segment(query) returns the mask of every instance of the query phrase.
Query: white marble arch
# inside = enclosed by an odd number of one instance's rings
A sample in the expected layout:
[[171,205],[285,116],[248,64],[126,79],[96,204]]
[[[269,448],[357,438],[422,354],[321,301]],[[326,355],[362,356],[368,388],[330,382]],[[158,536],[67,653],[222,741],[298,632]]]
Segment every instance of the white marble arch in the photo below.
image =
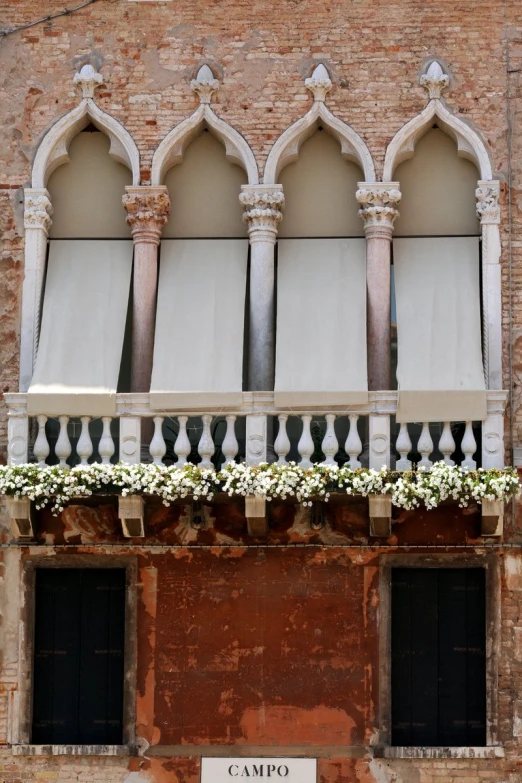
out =
[[364,173],[365,182],[375,182],[375,171],[372,158],[367,146],[361,137],[348,125],[333,115],[324,103],[325,92],[313,89],[316,83],[326,84],[328,80],[326,69],[324,69],[325,76],[322,82],[312,79],[306,80],[305,84],[314,94],[314,103],[306,115],[288,127],[276,141],[269,152],[264,171],[263,184],[272,185],[277,183],[279,175],[282,169],[298,158],[301,146],[317,129],[320,124],[335,137],[341,146],[342,157],[357,164]]
[[480,174],[480,180],[492,180],[492,169],[490,157],[484,143],[478,134],[469,126],[451,112],[445,105],[441,99],[432,98],[423,111],[404,125],[395,135],[386,150],[383,173],[383,181],[387,182],[392,181],[394,172],[399,164],[413,156],[416,143],[424,134],[435,123],[456,142],[458,155],[469,160],[475,164]]
[[456,142],[458,154],[474,163],[479,173],[476,192],[477,206],[477,216],[481,223],[482,245],[482,285],[483,357],[486,388],[490,390],[501,390],[503,382],[502,367],[502,318],[500,258],[501,254],[499,192],[501,183],[494,179],[490,155],[479,134],[449,110],[440,95],[449,86],[449,77],[438,61],[434,60],[419,81],[428,90],[429,100],[425,109],[403,126],[392,139],[386,151],[383,172],[383,181],[391,181],[397,166],[405,160],[413,156],[416,143],[423,135],[435,123]]
[[92,98],[84,98],[78,106],[63,117],[47,132],[39,146],[34,160],[32,172],[32,189],[38,189],[45,188],[52,172],[61,165],[69,160],[68,149],[73,138],[91,122],[102,132],[106,134],[110,140],[109,154],[117,161],[128,167],[132,173],[133,185],[139,185],[140,179],[140,161],[138,149],[129,132],[115,118],[103,111],[97,106]]
[[185,150],[192,141],[206,128],[224,145],[227,159],[238,165],[246,171],[249,185],[255,185],[259,183],[258,169],[254,154],[247,142],[239,132],[215,114],[209,104],[202,102],[194,113],[170,131],[157,148],[152,158],[151,185],[158,186],[162,184],[166,173],[173,166],[182,162]]

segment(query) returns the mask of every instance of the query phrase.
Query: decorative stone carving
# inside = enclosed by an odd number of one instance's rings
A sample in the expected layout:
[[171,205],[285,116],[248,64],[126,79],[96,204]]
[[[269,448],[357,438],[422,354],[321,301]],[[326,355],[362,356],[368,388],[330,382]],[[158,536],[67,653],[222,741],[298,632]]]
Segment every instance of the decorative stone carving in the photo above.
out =
[[246,416],[246,461],[247,465],[256,465],[267,461],[267,416],[263,414],[251,414]]
[[435,99],[440,100],[442,93],[449,85],[449,77],[443,70],[438,61],[433,61],[426,72],[420,78],[420,84],[428,90],[429,98],[431,100]]
[[89,99],[93,99],[95,90],[102,84],[104,80],[102,75],[96,71],[94,67],[90,64],[85,64],[78,73],[74,76],[74,83],[81,87],[83,98]]
[[122,197],[123,205],[127,211],[127,222],[131,227],[134,243],[145,243],[158,245],[160,240],[162,228],[167,221],[170,213],[170,200],[165,186],[155,187],[146,186],[144,187],[126,187],[126,194]]
[[475,194],[477,201],[477,205],[476,209],[477,215],[482,224],[500,224],[499,189],[499,181],[479,181]]
[[361,206],[358,213],[364,223],[366,234],[379,234],[386,238],[391,239],[394,222],[399,215],[396,205],[400,202],[401,196],[398,183],[377,183],[369,185],[365,183],[358,183],[358,189],[356,193],[357,200]]
[[312,92],[315,102],[324,102],[327,94],[333,85],[326,67],[322,64],[318,64],[314,70],[311,77],[305,80],[305,87]]
[[380,470],[384,467],[390,468],[390,415],[371,414],[369,418],[369,445],[370,449],[369,458],[369,466],[371,469]]
[[191,88],[199,97],[201,104],[210,104],[212,95],[219,87],[219,81],[214,76],[209,66],[205,64],[206,65],[201,66],[195,79],[191,81]]
[[282,218],[282,210],[284,206],[284,195],[280,186],[276,185],[271,188],[264,186],[243,186],[239,199],[245,210],[243,217],[248,229],[251,241],[255,241],[259,235],[265,235],[263,239],[272,238],[275,243],[279,223]]
[[52,224],[51,215],[54,213],[47,189],[34,189],[30,190],[26,189],[25,193],[24,216],[24,225],[25,229],[41,229],[47,234]]

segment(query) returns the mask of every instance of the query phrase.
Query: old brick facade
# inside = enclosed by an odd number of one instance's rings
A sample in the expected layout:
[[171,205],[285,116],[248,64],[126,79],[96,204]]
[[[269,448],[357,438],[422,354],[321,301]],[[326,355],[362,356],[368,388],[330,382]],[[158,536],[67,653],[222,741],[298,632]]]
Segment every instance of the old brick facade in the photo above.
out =
[[[434,512],[394,512],[393,534],[384,544],[369,537],[367,500],[331,500],[324,528],[311,530],[308,511],[289,502],[273,504],[268,538],[261,542],[247,536],[243,505],[222,499],[205,507],[206,525],[199,531],[190,525],[182,502],[167,508],[154,503],[147,504],[147,540],[141,545],[122,538],[115,498],[68,507],[56,519],[47,510],[38,515],[35,545],[13,544],[5,528],[0,599],[2,646],[0,661],[0,780],[12,783],[197,783],[201,755],[301,755],[317,757],[320,783],[522,782],[522,535],[519,503],[507,507],[503,540],[480,538],[480,510],[448,503]],[[518,0],[450,1],[382,0],[256,0],[97,1],[77,12],[0,38],[0,112],[2,132],[0,159],[0,392],[18,390],[20,305],[24,267],[23,188],[29,186],[32,160],[45,133],[79,101],[71,79],[83,64],[92,63],[105,78],[96,103],[126,127],[140,149],[142,186],[150,182],[152,155],[166,134],[195,110],[198,101],[188,85],[202,63],[208,63],[220,79],[214,111],[242,134],[254,152],[261,173],[270,148],[284,130],[307,111],[312,100],[302,85],[318,61],[326,64],[334,85],[327,100],[331,112],[354,128],[367,143],[380,179],[386,147],[400,127],[425,107],[425,93],[417,81],[426,59],[437,55],[452,75],[446,102],[453,112],[471,125],[486,142],[501,190],[504,389],[512,392],[505,422],[507,462],[522,441],[522,295],[522,126],[519,119],[522,21]],[[19,594],[19,562],[37,558],[125,558],[137,565],[136,755],[16,755],[11,747],[20,708],[19,622],[27,623],[29,611]],[[380,567],[395,554],[441,559],[472,557],[497,564],[499,579],[499,634],[488,641],[498,658],[496,742],[477,759],[465,752],[425,752],[425,758],[384,758],[374,750],[381,725],[383,660],[379,632],[383,617]],[[0,29],[22,26],[62,7],[42,0],[0,0]],[[6,455],[7,415],[0,415],[0,450]]]

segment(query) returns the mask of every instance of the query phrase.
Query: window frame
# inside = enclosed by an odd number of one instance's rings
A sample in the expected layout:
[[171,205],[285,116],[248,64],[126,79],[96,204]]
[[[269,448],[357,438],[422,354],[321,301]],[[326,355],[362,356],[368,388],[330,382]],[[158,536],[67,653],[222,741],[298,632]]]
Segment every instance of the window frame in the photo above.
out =
[[378,691],[379,697],[378,716],[378,735],[377,744],[383,751],[378,754],[390,757],[417,757],[447,755],[462,755],[461,748],[453,748],[401,746],[391,744],[391,572],[393,568],[481,568],[485,570],[486,594],[486,749],[498,747],[498,669],[500,649],[501,614],[500,595],[500,570],[498,556],[493,553],[481,554],[382,554],[379,558],[379,611],[378,615],[379,657]]
[[[136,743],[137,614],[137,560],[135,556],[97,556],[72,554],[56,557],[30,556],[23,562],[21,576],[21,588],[23,607],[19,644],[19,713],[17,723],[17,735],[13,740],[13,750],[14,754],[35,755],[43,753],[58,754],[66,752],[77,755],[89,754],[108,755],[133,754]],[[39,745],[32,743],[32,715],[33,699],[35,608],[35,581],[36,570],[45,568],[66,569],[108,568],[125,570],[124,690],[123,701],[122,745]]]

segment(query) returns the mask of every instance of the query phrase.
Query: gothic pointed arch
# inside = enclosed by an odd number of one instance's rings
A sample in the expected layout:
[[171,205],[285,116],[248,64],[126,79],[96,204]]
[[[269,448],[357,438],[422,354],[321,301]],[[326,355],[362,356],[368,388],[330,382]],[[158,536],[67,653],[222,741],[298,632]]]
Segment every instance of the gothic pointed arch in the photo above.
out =
[[319,64],[310,78],[305,81],[305,86],[314,94],[314,104],[307,114],[287,128],[274,144],[270,151],[266,162],[263,180],[264,184],[275,184],[282,169],[287,165],[297,159],[302,144],[322,125],[336,138],[341,147],[342,157],[357,164],[363,170],[365,182],[375,182],[375,169],[369,149],[361,137],[348,125],[333,115],[323,102],[332,85],[328,72],[323,64]]
[[140,167],[139,154],[136,144],[127,130],[115,118],[103,111],[97,106],[92,98],[84,98],[78,106],[63,117],[47,132],[38,148],[33,164],[32,175],[32,188],[45,188],[52,172],[61,165],[69,160],[68,148],[73,138],[90,123],[96,126],[99,130],[107,135],[110,141],[109,154],[117,161],[128,167],[132,173],[133,185],[139,185],[140,179]]
[[403,126],[395,135],[386,150],[383,173],[383,181],[392,181],[394,173],[398,165],[413,156],[416,143],[435,123],[456,142],[458,155],[469,160],[475,164],[480,174],[480,180],[492,180],[492,168],[490,159],[486,146],[478,134],[468,125],[450,111],[440,98],[432,98],[423,111]]
[[197,110],[190,116],[170,131],[160,144],[154,153],[152,163],[151,182],[153,186],[161,185],[168,170],[173,166],[181,163],[186,149],[193,140],[206,128],[224,145],[227,159],[244,169],[247,175],[249,185],[255,185],[259,183],[257,164],[253,153],[249,145],[240,133],[227,123],[216,115],[208,103],[201,103]]

